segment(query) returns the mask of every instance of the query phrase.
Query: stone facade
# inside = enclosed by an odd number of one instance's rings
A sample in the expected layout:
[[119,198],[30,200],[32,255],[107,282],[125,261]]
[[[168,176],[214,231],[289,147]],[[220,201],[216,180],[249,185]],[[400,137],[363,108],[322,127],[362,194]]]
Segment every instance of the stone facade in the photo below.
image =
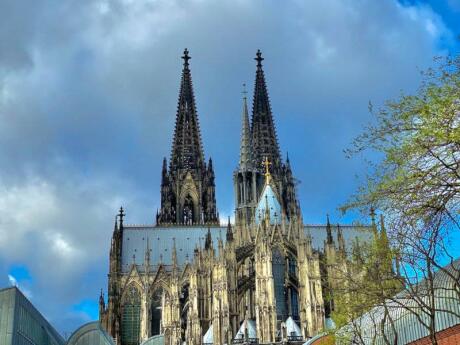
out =
[[[165,344],[221,344],[258,342],[267,344],[279,342],[301,343],[324,329],[328,310],[324,300],[325,292],[334,282],[334,267],[345,265],[345,241],[341,226],[334,230],[328,220],[327,225],[316,227],[304,226],[302,218],[289,158],[284,162],[281,158],[262,65],[263,58],[258,50],[252,119],[250,124],[245,94],[243,101],[240,160],[233,179],[235,194],[235,223],[220,227],[215,197],[214,173],[211,160],[205,163],[191,81],[188,51],[185,51],[175,131],[169,167],[164,158],[161,187],[161,208],[157,215],[157,224],[150,226],[124,225],[125,212],[121,208],[115,223],[111,245],[107,301],[101,293],[100,304],[100,319],[103,326],[119,345],[137,345],[155,334],[164,334]],[[318,237],[323,236],[325,241],[318,247]]]

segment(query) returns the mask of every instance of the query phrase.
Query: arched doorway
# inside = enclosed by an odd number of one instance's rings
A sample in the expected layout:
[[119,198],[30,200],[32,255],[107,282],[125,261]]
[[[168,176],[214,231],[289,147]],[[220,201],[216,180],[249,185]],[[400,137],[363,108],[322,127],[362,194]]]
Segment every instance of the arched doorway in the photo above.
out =
[[140,319],[141,299],[140,294],[138,290],[135,286],[130,286],[124,295],[122,301],[121,333],[122,345],[138,345],[140,337]]

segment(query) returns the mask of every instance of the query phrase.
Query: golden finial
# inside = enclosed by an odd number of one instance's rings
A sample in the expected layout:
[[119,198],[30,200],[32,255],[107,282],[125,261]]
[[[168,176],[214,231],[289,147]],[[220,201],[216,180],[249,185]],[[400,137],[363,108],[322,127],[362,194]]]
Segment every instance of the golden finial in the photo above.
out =
[[265,168],[265,174],[266,184],[269,184],[271,178],[271,174],[270,173],[269,168],[272,163],[271,164],[266,156],[264,160],[262,163],[262,164]]

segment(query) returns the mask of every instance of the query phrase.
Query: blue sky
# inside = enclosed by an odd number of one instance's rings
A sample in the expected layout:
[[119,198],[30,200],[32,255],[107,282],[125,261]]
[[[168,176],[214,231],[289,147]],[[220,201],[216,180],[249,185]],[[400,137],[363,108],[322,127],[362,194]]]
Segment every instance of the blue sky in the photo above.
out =
[[206,158],[211,156],[215,165],[218,207],[223,220],[233,212],[232,173],[237,164],[241,119],[241,84],[246,83],[252,90],[255,73],[254,54],[260,48],[265,56],[264,66],[281,149],[289,154],[295,176],[301,181],[298,191],[305,222],[321,224],[329,213],[333,222],[364,221],[357,215],[342,215],[336,210],[352,193],[366,172],[365,156],[347,160],[342,152],[372,118],[367,111],[369,100],[378,105],[402,91],[413,92],[420,80],[419,71],[430,66],[433,56],[459,52],[460,0],[405,1],[345,0],[298,1],[190,0],[121,0],[39,1],[1,0],[0,5],[0,287],[17,283],[61,332],[69,333],[83,323],[97,317],[97,299],[101,288],[106,288],[109,242],[117,207],[125,205],[128,223],[152,223],[158,205],[162,156],[169,156],[180,76],[182,51],[186,46],[192,54],[191,66]]

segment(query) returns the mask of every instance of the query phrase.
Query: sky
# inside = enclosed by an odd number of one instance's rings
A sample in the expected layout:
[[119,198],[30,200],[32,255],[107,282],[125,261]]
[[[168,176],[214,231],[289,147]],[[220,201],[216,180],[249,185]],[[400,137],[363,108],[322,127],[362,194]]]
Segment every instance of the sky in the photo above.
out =
[[369,101],[378,106],[404,92],[413,92],[420,81],[420,71],[430,66],[434,56],[459,53],[460,0],[403,1],[347,0],[284,1],[266,0],[99,0],[53,1],[0,0],[0,287],[18,285],[38,308],[62,334],[68,335],[83,323],[97,318],[99,290],[107,287],[109,245],[115,215],[121,204],[126,210],[128,223],[152,223],[159,204],[159,188],[162,157],[169,157],[178,96],[183,49],[188,48],[205,155],[214,159],[218,208],[222,219],[233,213],[232,173],[237,165],[241,126],[242,84],[247,83],[250,97],[255,77],[255,52],[261,48],[264,58],[264,68],[279,140],[284,156],[288,151],[294,174],[299,181],[298,192],[305,223],[323,223],[329,213],[332,222],[349,223],[359,219],[359,215],[342,215],[337,209],[356,189],[366,172],[365,156],[346,159],[343,151],[373,118],[368,112]]

